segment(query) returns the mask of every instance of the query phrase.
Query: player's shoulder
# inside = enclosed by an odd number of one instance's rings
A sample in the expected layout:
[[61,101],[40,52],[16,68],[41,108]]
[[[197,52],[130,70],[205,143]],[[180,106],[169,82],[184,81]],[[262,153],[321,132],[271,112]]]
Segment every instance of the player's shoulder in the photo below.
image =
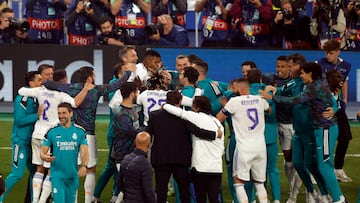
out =
[[85,134],[86,132],[86,130],[81,126],[75,123],[73,124],[74,128],[75,128],[79,130],[84,132]]
[[47,131],[47,135],[50,135],[55,133],[56,135],[56,132],[60,129],[61,125],[60,123],[57,125],[52,127]]

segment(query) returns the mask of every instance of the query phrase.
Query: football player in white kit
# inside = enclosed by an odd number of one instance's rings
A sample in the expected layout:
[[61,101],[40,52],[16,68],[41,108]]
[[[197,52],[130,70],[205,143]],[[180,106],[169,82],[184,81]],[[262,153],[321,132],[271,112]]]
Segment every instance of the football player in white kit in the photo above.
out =
[[267,101],[257,95],[250,95],[249,83],[245,78],[240,80],[239,85],[239,90],[240,96],[231,98],[221,111],[217,114],[217,118],[222,122],[229,116],[231,115],[235,133],[236,145],[233,162],[233,170],[234,186],[239,203],[248,202],[248,198],[244,186],[245,181],[250,181],[250,173],[256,189],[258,198],[260,203],[267,203],[267,193],[264,184],[266,177],[266,164],[267,158],[264,132],[265,124],[264,112],[270,112],[271,110]]
[[31,142],[32,148],[32,163],[37,165],[36,172],[33,178],[33,189],[33,203],[42,202],[46,202],[47,198],[51,192],[51,182],[48,174],[43,183],[44,171],[44,166],[49,169],[50,164],[43,161],[40,157],[41,146],[45,135],[49,129],[54,127],[59,124],[58,112],[58,105],[63,102],[69,103],[75,108],[80,105],[86,96],[88,91],[94,87],[94,84],[86,83],[82,91],[74,98],[67,94],[66,93],[50,90],[43,86],[35,88],[31,88],[23,87],[18,90],[19,95],[37,98],[39,105],[43,107],[43,110],[42,114],[35,124]]

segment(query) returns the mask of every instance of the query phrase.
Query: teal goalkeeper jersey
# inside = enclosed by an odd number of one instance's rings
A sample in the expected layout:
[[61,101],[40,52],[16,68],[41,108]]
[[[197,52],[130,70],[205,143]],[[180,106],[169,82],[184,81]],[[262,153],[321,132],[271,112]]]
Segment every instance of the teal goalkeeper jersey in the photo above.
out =
[[30,146],[31,141],[31,137],[34,127],[34,125],[38,118],[37,113],[38,109],[38,105],[34,100],[33,98],[17,95],[14,102],[14,121],[12,131],[12,142],[17,144],[26,145]]
[[72,124],[69,128],[65,128],[60,125],[49,130],[43,142],[43,146],[47,146],[51,148],[53,157],[55,155],[55,160],[51,164],[50,171],[51,169],[51,177],[62,178],[78,178],[78,167],[77,162],[78,154],[80,149],[80,145],[87,145],[86,134],[84,129],[76,125]]
[[[268,103],[272,110],[271,113],[265,113],[265,140],[266,144],[278,143],[277,142],[277,129],[276,110],[276,103],[271,100],[267,100]],[[261,90],[265,89],[265,85],[260,83],[252,83],[254,84],[250,84],[250,94],[254,95],[258,95],[258,91]]]
[[[292,113],[293,123],[293,127],[296,133],[305,133],[311,131],[313,131],[312,127],[308,127],[313,125],[312,124],[312,114],[310,105],[307,103],[301,103],[293,106]],[[292,91],[290,96],[294,97],[300,93],[304,90],[305,86],[302,79],[300,78],[295,78],[292,80],[296,83],[292,87]]]
[[205,79],[197,82],[198,86],[204,91],[204,94],[203,95],[209,98],[211,103],[212,109],[215,116],[222,108],[222,106],[218,99],[221,96],[223,96],[223,94],[227,89],[228,84],[227,83],[214,81],[208,78]]

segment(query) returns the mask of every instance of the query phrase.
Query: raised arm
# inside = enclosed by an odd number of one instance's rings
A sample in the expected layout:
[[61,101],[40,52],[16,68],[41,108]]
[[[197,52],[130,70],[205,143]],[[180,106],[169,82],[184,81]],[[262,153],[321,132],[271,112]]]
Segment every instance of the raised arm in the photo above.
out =
[[115,16],[117,15],[121,8],[123,3],[123,0],[110,0],[111,3],[110,6],[111,13]]
[[89,90],[93,89],[96,86],[90,83],[85,83],[83,88],[80,92],[74,99],[75,101],[75,105],[76,107],[80,106],[82,102],[83,102],[86,97],[87,94]]

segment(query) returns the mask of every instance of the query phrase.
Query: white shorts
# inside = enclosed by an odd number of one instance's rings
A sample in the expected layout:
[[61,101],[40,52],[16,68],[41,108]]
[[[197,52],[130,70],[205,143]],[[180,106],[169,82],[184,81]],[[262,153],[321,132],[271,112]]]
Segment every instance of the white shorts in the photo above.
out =
[[[88,145],[89,158],[87,166],[87,168],[91,168],[97,165],[98,153],[97,148],[97,144],[96,137],[95,135],[91,135],[87,134],[86,137]],[[78,165],[81,165],[81,157],[79,152],[78,159]]]
[[[32,152],[32,163],[36,165],[41,165],[46,168],[50,168],[50,162],[43,161],[40,156],[41,148],[43,140],[41,139],[36,138],[32,138],[31,140]],[[50,149],[49,152],[47,153],[50,153]]]
[[237,146],[234,151],[233,166],[233,176],[235,176],[244,181],[250,181],[250,172],[252,176],[252,179],[258,182],[265,182],[266,178],[266,171],[267,157],[266,150],[258,152],[248,152],[239,150]]
[[[294,134],[293,124],[290,124],[278,123],[278,131],[279,139],[282,150],[291,150],[292,148],[292,137]],[[310,125],[309,127],[311,127]]]

